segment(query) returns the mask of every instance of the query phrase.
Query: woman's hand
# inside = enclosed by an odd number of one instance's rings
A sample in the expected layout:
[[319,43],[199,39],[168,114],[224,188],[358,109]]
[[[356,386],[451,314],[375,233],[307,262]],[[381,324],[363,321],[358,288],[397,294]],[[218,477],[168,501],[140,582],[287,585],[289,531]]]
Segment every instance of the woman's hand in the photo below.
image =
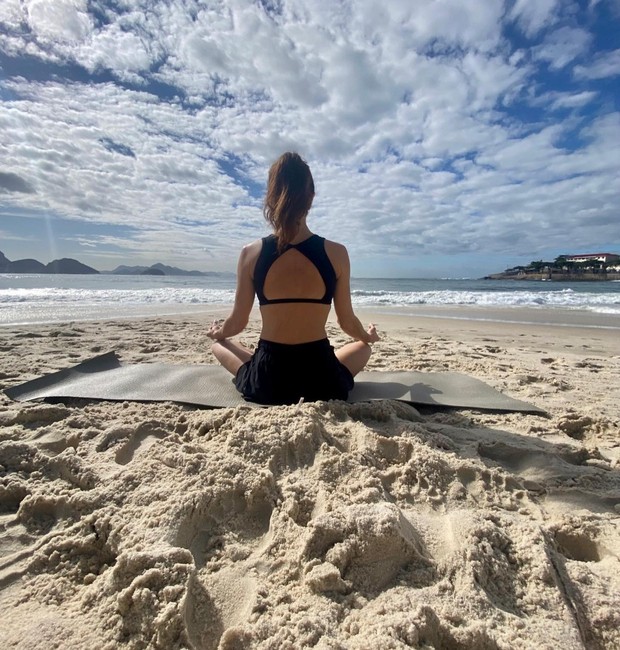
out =
[[368,327],[367,332],[368,338],[367,343],[372,343],[377,342],[381,339],[380,338],[373,323],[371,323]]
[[214,320],[210,328],[207,332],[207,336],[211,339],[217,341],[222,340],[226,337],[223,334],[223,326],[224,320]]

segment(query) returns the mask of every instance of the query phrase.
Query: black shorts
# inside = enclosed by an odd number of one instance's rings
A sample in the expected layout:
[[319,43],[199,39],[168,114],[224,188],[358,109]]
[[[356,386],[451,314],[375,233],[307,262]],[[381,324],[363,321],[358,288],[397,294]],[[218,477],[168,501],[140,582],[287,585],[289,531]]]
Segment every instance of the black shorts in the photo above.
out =
[[285,344],[272,342],[260,339],[258,346],[251,359],[240,367],[235,378],[236,389],[248,400],[264,404],[297,404],[302,397],[307,401],[338,399],[345,400],[354,383],[352,374],[337,358],[327,338],[321,340],[300,344]]

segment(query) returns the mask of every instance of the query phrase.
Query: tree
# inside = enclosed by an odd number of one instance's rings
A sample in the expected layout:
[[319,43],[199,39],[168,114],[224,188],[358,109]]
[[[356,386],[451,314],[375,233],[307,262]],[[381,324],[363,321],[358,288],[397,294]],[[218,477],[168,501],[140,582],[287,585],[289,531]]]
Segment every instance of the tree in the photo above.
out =
[[537,261],[531,261],[528,267],[537,272],[540,272],[544,267],[548,265],[548,263],[543,261],[544,260],[539,260]]

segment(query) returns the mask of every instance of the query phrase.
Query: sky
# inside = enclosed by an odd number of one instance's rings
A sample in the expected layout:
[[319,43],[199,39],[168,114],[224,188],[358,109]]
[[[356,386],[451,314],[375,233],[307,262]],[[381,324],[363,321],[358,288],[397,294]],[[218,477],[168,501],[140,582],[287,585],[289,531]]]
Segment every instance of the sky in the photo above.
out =
[[356,277],[477,277],[537,259],[551,260],[562,254],[620,251],[620,0],[225,0],[1,0],[0,5],[0,249],[9,259],[73,257],[102,271],[124,264],[167,264],[205,271],[233,271],[242,245],[269,233],[261,212],[268,167],[283,151],[297,151],[310,163],[317,195],[307,221],[312,231],[347,245]]

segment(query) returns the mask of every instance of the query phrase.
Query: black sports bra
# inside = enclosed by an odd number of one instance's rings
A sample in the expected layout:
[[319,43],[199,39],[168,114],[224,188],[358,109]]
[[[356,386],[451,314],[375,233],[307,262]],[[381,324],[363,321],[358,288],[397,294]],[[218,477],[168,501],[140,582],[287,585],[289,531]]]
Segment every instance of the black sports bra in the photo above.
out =
[[274,234],[262,239],[262,248],[256,263],[254,271],[254,287],[260,306],[265,305],[283,303],[312,303],[331,304],[336,286],[336,274],[325,250],[325,239],[317,235],[313,235],[298,244],[290,244],[285,247],[283,253],[290,249],[294,248],[307,257],[317,269],[325,285],[325,292],[322,298],[281,298],[270,300],[265,297],[264,286],[267,274],[270,268],[280,255],[277,249],[277,239]]

